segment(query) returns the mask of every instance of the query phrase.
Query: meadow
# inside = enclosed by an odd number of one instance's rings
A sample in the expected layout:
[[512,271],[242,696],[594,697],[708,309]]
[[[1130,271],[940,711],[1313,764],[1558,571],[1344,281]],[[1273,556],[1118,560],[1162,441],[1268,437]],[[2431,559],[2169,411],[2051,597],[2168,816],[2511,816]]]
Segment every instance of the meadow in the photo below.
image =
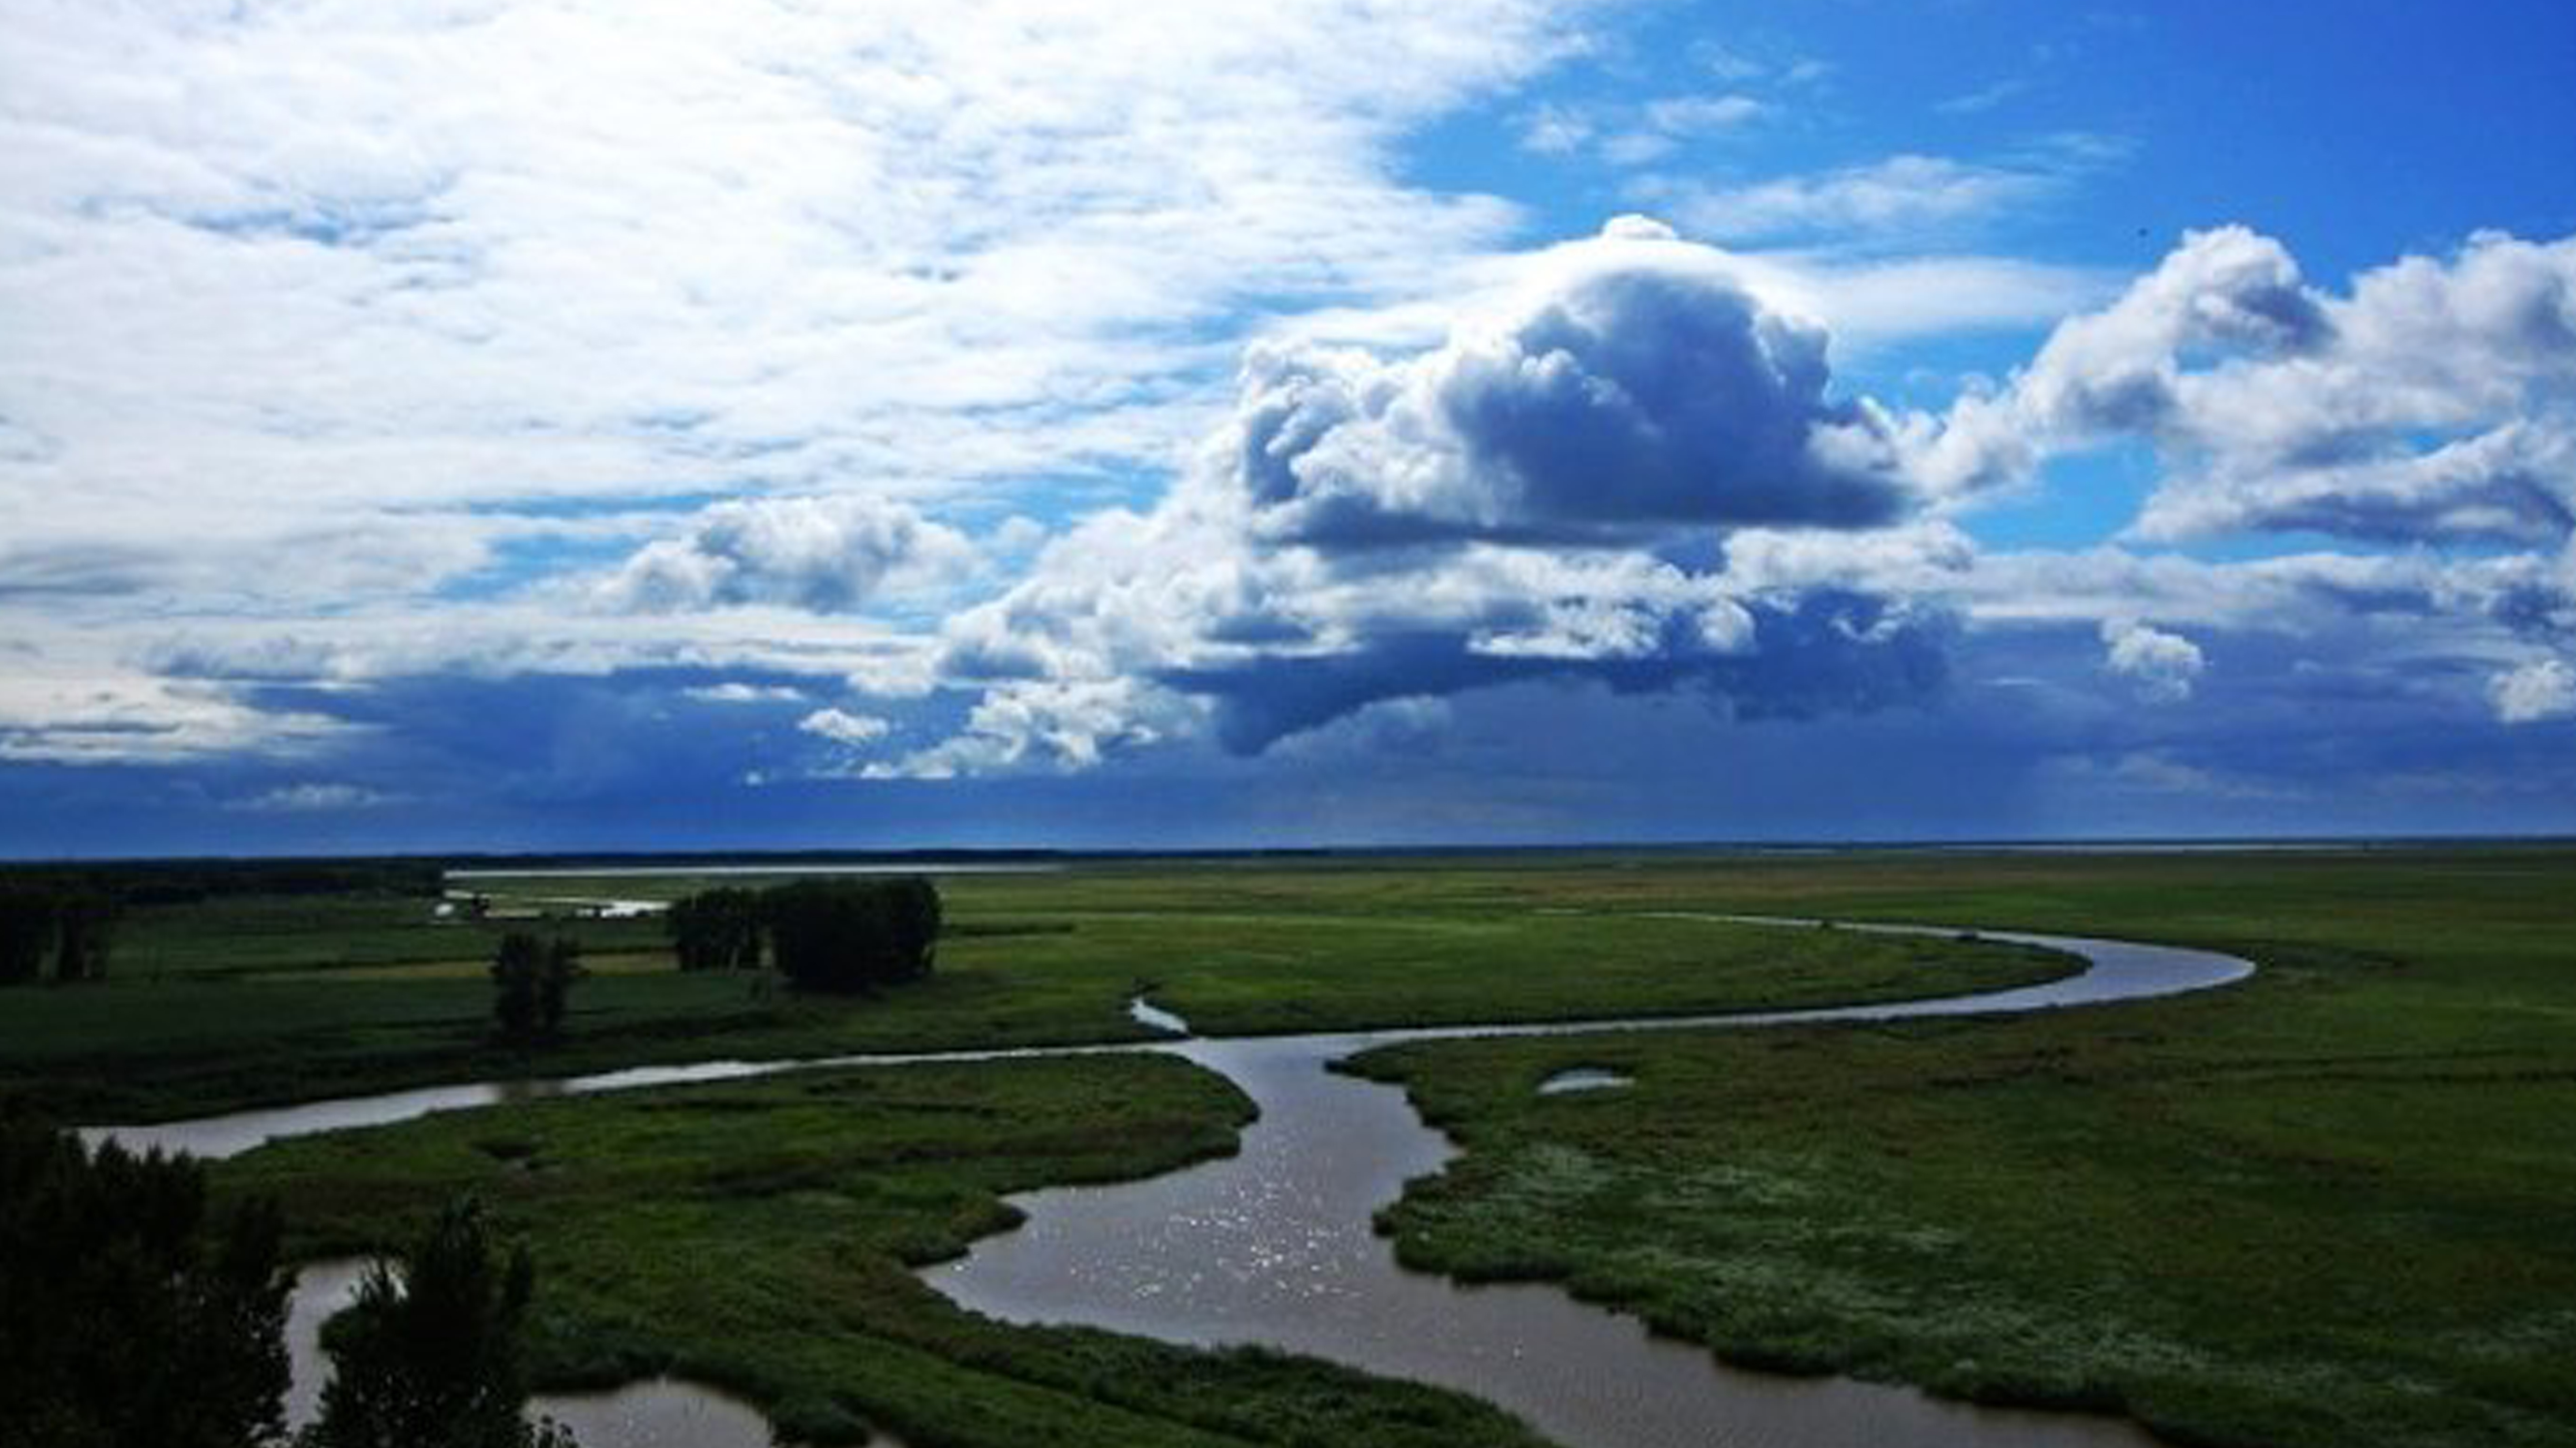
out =
[[[2236,1445],[2567,1445],[2576,1439],[2576,935],[2576,860],[2553,850],[2131,858],[1928,856],[1744,866],[1620,891],[1662,906],[1793,909],[2123,935],[2224,948],[2261,963],[2253,981],[2206,995],[2023,1018],[1786,1031],[1420,1045],[1363,1058],[1364,1072],[1401,1083],[1467,1153],[1381,1217],[1406,1264],[1469,1278],[1552,1279],[1743,1363],[1914,1381],[1955,1396],[2129,1413],[2176,1442]],[[1617,1068],[1636,1082],[1616,1094],[1538,1097],[1534,1083],[1574,1064]]]
[[[949,931],[929,981],[861,1000],[799,996],[761,973],[678,972],[654,918],[455,919],[418,896],[238,897],[129,909],[107,981],[64,988],[22,987],[0,997],[0,1095],[74,1122],[142,1121],[450,1080],[577,1073],[722,1055],[753,1059],[1144,1039],[1127,1005],[1141,991],[1209,1033],[1277,1032],[1382,1025],[1684,1013],[1934,994],[2047,978],[2073,968],[2069,959],[2012,947],[1941,940],[1837,939],[1718,922],[1600,918],[1572,912],[1585,897],[1581,880],[1508,867],[1482,870],[1283,869],[1185,863],[947,879]],[[516,928],[580,940],[592,974],[575,990],[565,1040],[540,1052],[513,1050],[494,1039],[487,968],[502,933]],[[683,877],[577,880],[472,880],[501,913],[552,907],[566,898],[674,898],[712,881]]]
[[[1983,941],[1653,918],[1650,912],[1767,913],[2126,936],[2227,949],[2261,965],[2253,980],[2197,996],[2030,1016],[1797,1029],[1444,1042],[1373,1052],[1356,1069],[1399,1084],[1465,1151],[1380,1218],[1407,1264],[1466,1278],[1550,1279],[1746,1364],[1916,1382],[1951,1395],[2131,1414],[2177,1442],[2248,1447],[2576,1444],[2576,921],[2576,852],[2534,846],[2116,855],[1928,851],[1137,862],[946,881],[952,930],[930,982],[853,1002],[812,1001],[745,977],[671,970],[649,921],[569,921],[602,969],[579,988],[570,1040],[529,1057],[491,1046],[483,967],[495,923],[432,924],[419,898],[206,902],[132,914],[111,981],[0,998],[0,1079],[17,1099],[137,1118],[458,1076],[575,1071],[637,1061],[1139,1038],[1124,1005],[1140,989],[1210,1033],[1685,1012],[1950,993],[2061,973],[2065,959]],[[382,1247],[452,1191],[479,1193],[536,1249],[544,1274],[540,1378],[563,1387],[672,1369],[733,1389],[820,1443],[880,1424],[920,1446],[1020,1443],[1526,1443],[1525,1429],[1465,1399],[1264,1353],[1205,1354],[1091,1332],[1007,1327],[956,1311],[907,1271],[1007,1222],[1000,1194],[1042,1184],[1139,1176],[1228,1150],[1249,1106],[1223,1081],[1166,1058],[1120,1057],[878,1069],[535,1103],[275,1145],[218,1167],[222,1190],[280,1192],[300,1256]],[[686,877],[477,881],[499,899],[682,894]],[[1570,1066],[1614,1067],[1634,1083],[1612,1092],[1541,1097],[1536,1083]]]

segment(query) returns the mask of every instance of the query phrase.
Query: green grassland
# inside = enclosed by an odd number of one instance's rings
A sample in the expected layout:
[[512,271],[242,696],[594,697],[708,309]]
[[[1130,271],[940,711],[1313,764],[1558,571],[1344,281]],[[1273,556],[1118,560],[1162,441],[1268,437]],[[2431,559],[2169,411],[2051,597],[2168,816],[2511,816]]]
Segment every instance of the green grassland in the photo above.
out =
[[[1552,1278],[1746,1362],[1910,1380],[1956,1395],[2128,1411],[2177,1441],[2234,1445],[2571,1445],[2576,1433],[2576,858],[2551,850],[2104,859],[2020,856],[1741,861],[1723,870],[1633,873],[1604,894],[1637,906],[1776,909],[2091,932],[2222,946],[2263,964],[2254,981],[2207,995],[2028,1018],[1770,1032],[1439,1044],[1375,1054],[1363,1069],[1402,1083],[1467,1152],[1383,1218],[1408,1264],[1472,1278]],[[1633,1072],[1634,1087],[1604,1096],[1538,1097],[1535,1082],[1578,1063]]]
[[[652,921],[568,919],[533,926],[573,934],[604,967],[576,990],[566,1041],[530,1055],[494,1043],[484,968],[501,931],[532,921],[436,922],[426,899],[395,897],[236,897],[130,911],[108,982],[0,993],[0,1092],[75,1121],[135,1121],[455,1079],[578,1072],[723,1055],[757,1058],[1139,1039],[1126,1002],[1141,989],[1209,1033],[1294,1031],[1375,1025],[1695,1012],[1950,993],[2050,977],[2072,967],[2066,958],[1990,943],[1849,936],[1701,921],[1607,918],[1572,912],[1588,898],[1581,872],[1349,869],[1253,870],[1213,864],[957,878],[945,884],[951,930],[929,981],[859,1001],[801,997],[760,976],[677,973]],[[531,896],[682,894],[697,881],[475,882],[506,909]]]
[[[1654,919],[1644,911],[1740,911],[2118,935],[2228,948],[2263,965],[2251,982],[2196,996],[2030,1017],[1835,1028],[1437,1043],[1367,1057],[1467,1149],[1385,1218],[1407,1262],[1468,1277],[1553,1278],[1747,1362],[1911,1380],[1953,1394],[2131,1412],[2178,1441],[2246,1447],[2576,1444],[2576,852],[2489,848],[2118,856],[1925,852],[1139,863],[945,881],[951,932],[930,982],[858,1002],[812,1001],[741,978],[654,970],[649,921],[571,924],[614,969],[582,984],[569,1043],[523,1059],[488,1044],[485,925],[429,925],[422,899],[222,900],[132,913],[112,982],[0,995],[0,1090],[127,1119],[434,1079],[667,1060],[1134,1037],[1123,1003],[1138,988],[1212,1032],[1694,1011],[1953,992],[2057,973],[2065,962],[1979,942]],[[1245,1106],[1224,1084],[1162,1059],[901,1068],[521,1106],[267,1148],[219,1170],[225,1189],[283,1191],[300,1252],[382,1243],[460,1187],[488,1196],[545,1263],[548,1382],[600,1381],[670,1365],[736,1389],[823,1438],[875,1420],[918,1442],[1510,1442],[1518,1429],[1454,1399],[1277,1357],[1201,1355],[1093,1333],[1007,1329],[955,1312],[903,1270],[997,1224],[1002,1191],[1150,1171],[1227,1147]],[[695,881],[478,881],[497,896],[675,894]],[[1537,1097],[1536,1082],[1573,1064],[1621,1068],[1636,1084],[1602,1096]]]
[[1462,1397],[1272,1353],[1196,1351],[1088,1330],[1010,1328],[961,1311],[912,1277],[909,1266],[952,1254],[1010,1219],[999,1194],[1045,1184],[1134,1177],[1229,1151],[1252,1106],[1221,1079],[1165,1056],[1125,1056],[818,1072],[762,1082],[567,1099],[276,1144],[216,1168],[219,1191],[276,1193],[290,1206],[291,1250],[302,1259],[376,1249],[404,1240],[441,1201],[469,1192],[532,1251],[540,1272],[532,1367],[542,1388],[598,1386],[668,1371],[723,1386],[762,1407],[791,1441],[853,1442],[873,1424],[920,1448],[1232,1448],[1333,1443],[1408,1448],[1536,1448],[1538,1440],[1500,1412]]

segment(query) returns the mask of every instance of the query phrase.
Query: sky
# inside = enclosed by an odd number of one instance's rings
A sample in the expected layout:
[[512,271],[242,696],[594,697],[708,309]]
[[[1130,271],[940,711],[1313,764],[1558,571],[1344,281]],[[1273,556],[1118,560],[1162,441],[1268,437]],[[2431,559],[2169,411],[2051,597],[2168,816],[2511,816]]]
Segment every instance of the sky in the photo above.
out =
[[0,0],[0,856],[936,846],[1164,847],[2576,833],[2576,12],[2558,0],[2181,3],[1227,0]]

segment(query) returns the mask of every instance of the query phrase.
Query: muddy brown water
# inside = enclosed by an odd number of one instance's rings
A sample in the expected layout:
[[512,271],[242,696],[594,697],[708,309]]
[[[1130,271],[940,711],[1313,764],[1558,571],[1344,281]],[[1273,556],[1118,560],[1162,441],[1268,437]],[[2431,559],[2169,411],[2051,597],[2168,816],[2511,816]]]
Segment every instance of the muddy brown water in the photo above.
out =
[[[1189,1038],[1181,1018],[1139,1001],[1137,1015],[1168,1039],[1119,1045],[651,1067],[544,1083],[476,1083],[84,1134],[218,1157],[273,1139],[545,1096],[739,1078],[805,1069],[1144,1051],[1173,1053],[1233,1080],[1261,1109],[1234,1156],[1124,1185],[1041,1190],[1012,1197],[1024,1223],[921,1275],[960,1305],[1013,1323],[1082,1324],[1194,1345],[1259,1344],[1453,1388],[1501,1405],[1570,1448],[2140,1448],[2154,1441],[2125,1420],[1966,1406],[1900,1388],[1836,1378],[1793,1378],[1729,1368],[1700,1347],[1650,1335],[1638,1319],[1587,1305],[1543,1284],[1471,1286],[1401,1269],[1371,1221],[1410,1179],[1438,1170],[1455,1148],[1416,1116],[1400,1090],[1332,1072],[1331,1064],[1376,1046],[1460,1038],[1713,1028],[2030,1012],[2153,997],[2225,985],[2252,972],[2250,963],[2214,952],[2075,937],[1989,931],[1986,938],[2063,950],[2087,962],[2081,973],[2038,985],[1941,999],[1735,1015],[1424,1028],[1257,1038]],[[592,1448],[640,1448],[666,1441],[730,1445],[759,1415],[704,1388],[668,1381],[620,1389],[627,1403],[659,1401],[642,1424],[601,1417],[581,1439]],[[347,1291],[349,1264],[325,1264],[295,1304],[317,1327],[329,1293]],[[1945,927],[1841,926],[1875,932],[1953,934]],[[705,1418],[678,1438],[652,1436],[692,1413]],[[1815,924],[1762,917],[1683,917],[1785,925]],[[319,1393],[309,1361],[298,1374],[298,1393]]]

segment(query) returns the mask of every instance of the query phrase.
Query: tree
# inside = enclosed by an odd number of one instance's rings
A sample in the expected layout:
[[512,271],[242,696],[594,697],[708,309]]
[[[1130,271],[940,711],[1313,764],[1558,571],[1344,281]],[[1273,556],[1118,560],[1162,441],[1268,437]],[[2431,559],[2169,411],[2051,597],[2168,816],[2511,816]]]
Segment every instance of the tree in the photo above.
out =
[[56,934],[56,901],[51,894],[23,887],[0,888],[0,985],[32,982],[40,978],[47,955],[53,951]]
[[189,1158],[130,1154],[111,1142],[92,1153],[74,1138],[42,1126],[0,1124],[0,1372],[0,1436],[19,1448],[239,1448],[281,1441],[289,1370],[283,1335],[289,1277],[280,1264],[278,1215],[272,1203],[254,1200],[210,1221],[203,1171]]
[[379,1259],[365,1275],[352,1305],[325,1328],[324,1345],[333,1367],[318,1419],[299,1439],[299,1448],[573,1448],[570,1436],[554,1423],[528,1424],[523,1416],[528,1396],[521,1359],[521,1334],[534,1292],[535,1270],[523,1247],[500,1253],[475,1202],[468,1199],[447,1206],[405,1256],[403,1267]]
[[579,977],[578,942],[560,936],[547,941],[527,932],[510,932],[501,939],[491,971],[495,989],[494,1013],[501,1037],[510,1044],[526,1047],[559,1037],[567,1011],[569,990]]
[[817,880],[797,882],[766,891],[761,902],[779,970],[801,988],[836,992],[864,991],[920,978],[931,971],[942,917],[939,897],[929,881],[917,877],[888,880]]
[[63,983],[103,980],[121,907],[114,896],[96,893],[77,893],[57,898],[54,909],[56,934],[56,979]]
[[722,887],[694,894],[672,902],[664,917],[665,932],[671,939],[682,971],[757,969],[761,962],[763,939],[760,896],[754,891],[738,887]]
[[578,940],[567,937],[556,937],[549,942],[537,983],[537,1022],[539,1033],[550,1039],[560,1035],[566,1016],[570,988],[581,975]]

